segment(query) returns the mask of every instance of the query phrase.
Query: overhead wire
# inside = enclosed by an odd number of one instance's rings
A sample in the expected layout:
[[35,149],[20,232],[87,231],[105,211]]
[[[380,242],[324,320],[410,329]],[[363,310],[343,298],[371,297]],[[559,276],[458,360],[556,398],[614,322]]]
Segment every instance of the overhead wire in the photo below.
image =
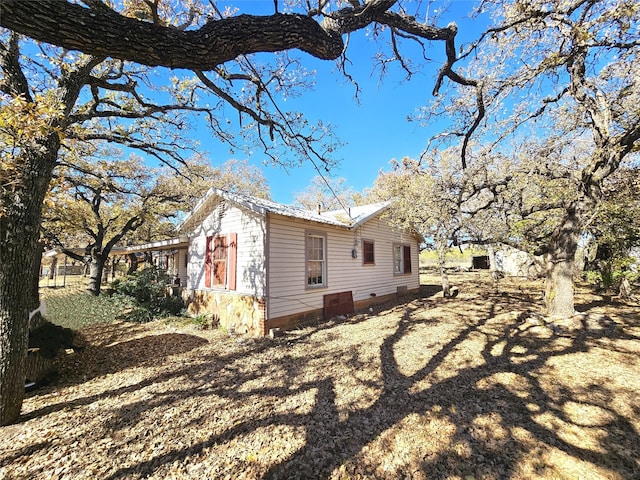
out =
[[[243,54],[241,56],[254,75],[268,97],[273,106],[282,119],[285,126],[289,131],[291,138],[295,140],[299,145],[307,158],[311,163],[323,182],[326,186],[331,194],[346,213],[350,220],[353,220],[350,210],[339,197],[330,183],[323,173],[321,168],[313,157],[310,152],[320,161],[325,162],[326,160],[309,145],[301,140],[295,131],[290,122],[284,114],[257,70],[247,56]],[[212,0],[209,0],[209,2],[216,13],[223,19],[222,13]]]

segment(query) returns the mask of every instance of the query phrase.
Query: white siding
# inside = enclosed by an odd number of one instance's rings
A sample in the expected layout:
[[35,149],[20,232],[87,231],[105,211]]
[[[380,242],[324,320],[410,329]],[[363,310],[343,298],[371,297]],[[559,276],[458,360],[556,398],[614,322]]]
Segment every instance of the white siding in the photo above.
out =
[[236,293],[264,296],[266,276],[265,269],[265,221],[260,215],[223,201],[218,203],[210,214],[196,228],[189,236],[189,254],[187,270],[187,288],[193,290],[208,290],[205,286],[205,268],[206,236],[227,235],[231,233],[237,233],[237,278]]
[[[267,301],[267,317],[272,318],[323,308],[323,295],[352,290],[354,301],[369,299],[372,293],[378,296],[396,293],[399,286],[415,289],[419,288],[418,242],[414,236],[397,232],[380,216],[373,218],[354,231],[275,215],[269,217],[269,237],[268,241],[269,261],[269,293]],[[306,289],[305,277],[305,232],[325,232],[327,236],[327,288]],[[411,246],[412,274],[394,275],[392,246],[395,242]],[[374,242],[375,265],[363,265],[362,248],[362,238]],[[357,258],[352,258],[352,251],[356,247]]]

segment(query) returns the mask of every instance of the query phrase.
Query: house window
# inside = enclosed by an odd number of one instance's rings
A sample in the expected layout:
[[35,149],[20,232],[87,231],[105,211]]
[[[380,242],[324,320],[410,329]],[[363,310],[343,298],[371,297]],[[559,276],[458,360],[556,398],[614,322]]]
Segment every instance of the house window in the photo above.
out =
[[326,236],[321,234],[313,234],[309,233],[306,237],[306,286],[310,288],[326,286]]
[[213,275],[212,282],[213,286],[224,287],[226,284],[227,262],[227,240],[226,236],[215,236],[213,239]]
[[205,286],[208,288],[225,288],[232,290],[236,290],[236,269],[237,247],[237,234],[232,233],[228,235],[219,235],[207,237],[206,242],[205,269]]
[[393,245],[393,252],[394,274],[407,274],[411,273],[411,250],[410,246],[406,245]]
[[374,241],[363,240],[362,244],[363,258],[363,264],[367,265],[371,265],[375,264],[374,245]]

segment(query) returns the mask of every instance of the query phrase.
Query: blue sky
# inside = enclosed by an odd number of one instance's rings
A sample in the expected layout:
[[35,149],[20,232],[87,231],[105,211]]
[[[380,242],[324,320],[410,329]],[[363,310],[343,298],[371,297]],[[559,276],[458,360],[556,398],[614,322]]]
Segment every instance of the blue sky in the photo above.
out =
[[[373,71],[373,57],[377,46],[365,37],[365,31],[352,35],[348,56],[352,63],[350,71],[361,88],[359,105],[354,98],[355,90],[335,68],[334,62],[322,62],[300,52],[305,68],[317,70],[315,90],[305,92],[302,97],[282,103],[281,108],[299,110],[312,119],[321,119],[334,125],[338,138],[346,144],[334,155],[341,162],[330,174],[346,178],[349,186],[359,191],[372,185],[380,169],[389,169],[389,160],[406,156],[417,158],[424,149],[430,136],[442,130],[444,125],[431,125],[425,128],[406,120],[416,109],[429,101],[440,62],[430,62],[407,82],[405,72],[395,65],[381,83],[378,73]],[[248,157],[242,152],[229,153],[229,147],[210,137],[204,126],[200,126],[195,133],[204,151],[215,165],[231,158],[244,159],[262,168],[271,188],[272,199],[279,202],[291,203],[296,192],[303,191],[317,173],[310,163],[287,170],[276,166],[264,165],[265,156],[256,149],[256,153]],[[438,25],[445,25],[454,19],[460,28],[461,38],[467,39],[479,29],[465,17],[474,5],[469,1],[433,2],[432,10],[447,4],[448,12],[439,19]],[[434,42],[427,53],[432,59],[441,59],[444,46],[442,42]],[[274,5],[270,2],[240,2],[244,11],[257,12],[253,5]]]

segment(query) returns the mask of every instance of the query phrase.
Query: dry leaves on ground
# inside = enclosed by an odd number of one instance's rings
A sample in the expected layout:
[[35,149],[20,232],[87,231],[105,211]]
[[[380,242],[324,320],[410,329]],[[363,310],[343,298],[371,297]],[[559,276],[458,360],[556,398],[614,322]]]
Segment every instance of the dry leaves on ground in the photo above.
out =
[[88,347],[61,360],[59,383],[28,395],[19,423],[0,429],[0,478],[82,478],[204,478],[219,479],[294,478],[371,479],[640,478],[640,408],[636,397],[640,387],[640,313],[637,305],[605,305],[583,291],[577,307],[585,313],[561,324],[548,325],[538,316],[540,284],[503,281],[501,295],[488,294],[487,278],[477,275],[452,276],[461,289],[457,299],[447,300],[434,295],[294,331],[279,339],[250,340],[173,323],[98,325],[82,330]]

